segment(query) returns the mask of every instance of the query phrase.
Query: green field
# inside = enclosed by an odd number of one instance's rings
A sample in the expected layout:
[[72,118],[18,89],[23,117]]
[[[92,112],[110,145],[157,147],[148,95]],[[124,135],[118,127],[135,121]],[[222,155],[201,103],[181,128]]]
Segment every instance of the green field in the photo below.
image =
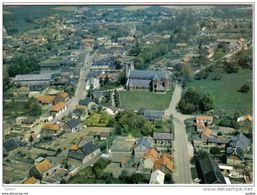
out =
[[[227,74],[224,73],[222,79],[217,81],[211,80],[194,80],[193,82],[189,83],[189,87],[193,87],[203,92],[209,92],[213,95],[215,103],[215,110],[222,110],[230,112],[239,112],[243,114],[246,113],[252,113],[253,102],[252,95],[252,75],[252,71],[247,69],[242,69],[239,73]],[[247,81],[251,83],[250,89],[248,93],[242,93],[238,91],[243,84]]]
[[[9,28],[16,28],[18,31],[18,33],[22,33],[27,31],[32,30],[37,27],[40,27],[35,23],[33,22],[29,23],[25,21],[28,18],[40,18],[56,14],[59,15],[66,16],[71,13],[73,12],[70,12],[78,7],[79,6],[60,6],[52,5],[54,6],[44,5],[40,5],[34,6],[36,5],[11,6],[7,6],[7,5],[3,7],[4,14],[3,17],[3,22],[8,31]],[[8,23],[10,24],[6,26],[7,22]]]
[[171,90],[166,93],[167,94],[158,94],[150,92],[144,91],[124,91],[120,92],[120,96],[121,102],[122,107],[126,109],[138,109],[142,108],[147,109],[162,110],[166,109],[169,105],[171,99],[172,93],[173,95],[173,90]]

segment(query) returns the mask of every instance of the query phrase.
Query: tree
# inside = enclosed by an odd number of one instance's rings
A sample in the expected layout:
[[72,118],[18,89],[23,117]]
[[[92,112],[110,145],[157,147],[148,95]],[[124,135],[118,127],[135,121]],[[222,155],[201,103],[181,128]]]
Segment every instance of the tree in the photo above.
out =
[[42,108],[40,104],[38,102],[36,98],[32,97],[30,98],[29,98],[28,102],[26,102],[24,107],[28,109],[28,114],[31,116],[39,116],[41,114]]
[[124,70],[123,72],[119,74],[119,78],[118,79],[119,83],[123,86],[125,85],[127,80],[126,73]]
[[188,88],[182,97],[180,101],[178,106],[180,110],[183,114],[190,114],[199,110],[199,103],[201,99],[201,94],[197,91],[192,88]]
[[88,91],[87,96],[88,97],[93,98],[93,96],[94,88],[92,84],[91,84]]
[[193,160],[194,159],[195,162],[206,157],[208,157],[208,152],[206,150],[200,149],[195,153]]
[[174,184],[174,181],[171,174],[166,174],[165,177],[165,179],[164,183],[167,184]]
[[141,131],[141,132],[144,136],[151,135],[152,135],[154,128],[153,124],[151,122],[147,121],[148,122],[145,122]]
[[243,84],[239,90],[241,93],[246,93],[250,90],[250,86],[249,83],[245,83],[244,86]]
[[8,68],[8,74],[12,77],[16,76],[18,74],[25,74],[33,72],[38,71],[40,70],[39,61],[37,57],[35,55],[31,54],[26,55],[22,54],[24,55],[18,55],[16,56],[12,59]]
[[113,180],[112,173],[103,173],[102,177],[100,178],[106,181],[104,182],[107,184],[112,184],[113,182]]
[[33,137],[34,136],[30,135],[29,140],[30,143],[34,142],[33,141]]
[[104,83],[105,86],[109,84],[109,78],[107,74],[106,75],[106,76],[103,83]]
[[237,63],[235,62],[231,62],[225,61],[224,63],[223,61],[225,71],[228,73],[238,73],[239,71],[239,67]]
[[190,65],[182,65],[181,69],[181,73],[184,80],[185,81],[187,82],[190,81],[188,82],[192,81],[193,77],[193,73]]
[[121,62],[119,60],[115,60],[115,69],[122,69]]
[[143,182],[144,180],[144,176],[142,174],[138,173],[134,173],[133,175],[132,173],[130,180],[132,184],[138,184]]
[[217,155],[220,154],[220,149],[218,147],[214,147],[210,149],[210,153],[213,155]]
[[249,50],[241,50],[235,55],[235,59],[238,65],[242,67],[243,68],[247,68],[252,69],[252,49],[247,49]]
[[209,94],[204,94],[199,103],[199,108],[201,112],[205,113],[205,112],[210,110],[214,108],[214,102],[213,97]]

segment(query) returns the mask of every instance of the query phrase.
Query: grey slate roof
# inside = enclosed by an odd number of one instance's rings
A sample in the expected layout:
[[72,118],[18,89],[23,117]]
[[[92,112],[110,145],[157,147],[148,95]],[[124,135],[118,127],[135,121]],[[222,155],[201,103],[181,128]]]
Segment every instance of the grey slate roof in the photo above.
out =
[[14,81],[50,81],[52,74],[50,73],[43,73],[39,74],[30,74],[16,75],[14,79]]
[[164,133],[154,132],[153,137],[154,140],[172,140],[173,139],[173,135],[170,133]]
[[135,149],[138,150],[143,150],[147,149],[146,150],[151,148],[154,144],[154,141],[152,137],[148,136],[149,137],[143,136],[145,137],[142,137],[137,141]]
[[226,149],[227,156],[228,155],[234,154],[233,153],[239,157],[239,159],[243,161],[244,160],[245,152],[246,152],[248,147],[250,146],[250,142],[248,138],[246,137],[241,133],[231,139]]
[[221,172],[219,168],[218,164],[215,160],[211,159],[209,156],[204,158],[198,161],[200,174],[203,180],[204,184],[226,184],[224,177]]
[[77,119],[72,119],[68,121],[67,124],[71,129],[78,127],[80,125],[80,121]]
[[80,100],[79,101],[79,105],[89,106],[87,105],[92,102],[92,99],[88,97],[84,98],[86,99]]
[[144,117],[148,119],[162,119],[162,118],[164,114],[164,112],[163,111],[155,110],[144,110]]
[[89,142],[87,143],[80,148],[83,150],[83,151],[85,155],[89,155],[90,154],[99,148],[94,144],[91,142]]
[[7,152],[11,151],[19,147],[20,147],[21,144],[20,141],[16,140],[12,138],[8,140],[3,143],[3,146],[6,151]]
[[91,142],[89,142],[79,148],[77,151],[72,151],[71,149],[68,153],[68,157],[73,158],[79,160],[83,160],[84,158],[92,153],[98,149],[98,146],[97,146]]
[[230,141],[229,140],[223,139],[218,139],[214,137],[211,137],[207,139],[207,142],[210,143],[224,144],[226,144]]
[[133,86],[140,87],[146,87],[146,88],[150,87],[151,80],[144,80],[134,79],[130,79],[129,82],[129,87],[135,87]]
[[246,137],[241,133],[237,135],[231,139],[230,146],[235,147],[239,147],[243,149],[243,150],[247,149],[248,146],[249,148],[250,143],[249,139]]
[[129,77],[132,78],[141,79],[145,79],[152,80],[154,77],[157,78],[159,77],[161,79],[167,79],[168,77],[167,73],[164,71],[159,71],[143,70],[131,70],[130,73]]

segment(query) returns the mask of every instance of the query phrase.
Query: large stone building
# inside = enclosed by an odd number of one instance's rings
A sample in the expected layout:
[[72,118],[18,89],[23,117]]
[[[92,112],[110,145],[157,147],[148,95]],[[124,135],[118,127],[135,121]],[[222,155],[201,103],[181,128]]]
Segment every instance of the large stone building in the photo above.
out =
[[171,82],[167,72],[163,71],[140,70],[129,70],[127,77],[128,77],[126,85],[126,89],[129,90],[147,90],[155,92],[165,92],[170,88]]

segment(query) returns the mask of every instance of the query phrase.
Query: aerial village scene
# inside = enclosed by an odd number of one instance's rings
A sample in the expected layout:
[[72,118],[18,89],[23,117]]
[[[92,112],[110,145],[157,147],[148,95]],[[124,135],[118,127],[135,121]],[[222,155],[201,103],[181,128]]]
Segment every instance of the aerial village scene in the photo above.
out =
[[111,6],[75,5],[3,5],[3,60],[2,64],[3,92],[3,129],[2,133],[3,145],[3,183],[31,185],[36,184],[140,184],[148,185],[165,184],[194,184],[198,185],[211,184],[253,184],[253,56],[253,7],[249,5],[203,5],[199,6],[173,5],[136,6],[116,5]]

